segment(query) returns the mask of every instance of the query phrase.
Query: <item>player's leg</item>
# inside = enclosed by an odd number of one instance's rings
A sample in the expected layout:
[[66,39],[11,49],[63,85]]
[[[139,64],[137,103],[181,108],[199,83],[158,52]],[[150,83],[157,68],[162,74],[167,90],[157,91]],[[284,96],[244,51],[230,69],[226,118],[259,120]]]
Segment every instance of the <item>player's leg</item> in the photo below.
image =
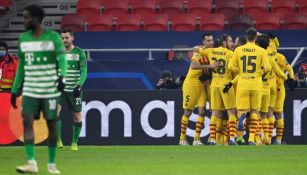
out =
[[273,113],[276,101],[277,93],[276,84],[275,86],[271,86],[270,89],[270,99],[268,115],[269,127],[269,139],[268,141],[270,145],[271,143],[271,141],[274,127],[275,123],[274,113],[273,115]]
[[223,116],[223,112],[221,111],[219,111],[217,115],[216,131],[216,144],[218,145],[222,145],[223,143],[223,119],[222,121]]
[[260,108],[262,96],[262,90],[254,90],[250,91],[250,106],[251,110],[249,126],[249,145],[256,145],[255,142],[255,135],[257,128],[259,120],[258,119],[258,111]]
[[63,148],[62,137],[62,131],[61,133],[62,129],[62,122],[60,117],[60,113],[62,108],[63,107],[59,104],[57,108],[58,109],[57,112],[56,124],[57,130],[57,147],[59,148]]
[[210,125],[210,145],[215,145],[216,143],[216,131],[217,127],[218,115],[219,111],[217,110],[212,110],[211,114]]
[[60,113],[62,109],[62,107],[66,100],[66,96],[65,92],[62,92],[61,96],[59,98],[59,104],[57,106],[57,116],[56,120],[57,130],[57,147],[59,148],[63,148],[62,137],[62,121],[60,115]]
[[212,96],[210,105],[211,107],[211,111],[210,130],[210,143],[211,145],[215,145],[217,141],[220,145],[222,130],[222,119],[220,115],[220,111],[224,108],[222,105],[222,98],[219,92],[219,91],[218,87],[211,87],[210,91],[211,95],[210,94],[211,98]]
[[243,136],[243,132],[245,120],[247,115],[247,113],[250,109],[250,94],[248,90],[242,90],[238,89],[236,95],[236,100],[237,112],[238,124],[237,128],[238,132],[237,131],[238,136],[237,138],[237,142],[244,142]]
[[281,144],[283,132],[284,132],[284,120],[282,114],[283,114],[283,110],[285,97],[285,90],[284,86],[282,87],[277,89],[277,96],[279,97],[275,104],[275,110],[276,126],[276,139],[274,143],[275,144]]
[[35,154],[34,131],[33,127],[34,115],[36,115],[39,110],[39,101],[36,99],[29,97],[27,97],[23,96],[22,105],[23,126],[24,128],[24,138],[25,150],[27,155],[28,163],[24,165],[16,167],[16,171],[22,173],[37,173],[38,169],[37,164],[35,158]]
[[269,92],[268,94],[262,95],[261,105],[260,109],[261,123],[263,132],[262,143],[267,144],[269,143],[269,122],[267,116],[269,108],[270,96]]
[[82,127],[82,118],[81,114],[82,108],[82,103],[83,95],[81,91],[80,97],[75,98],[72,93],[69,93],[69,98],[68,96],[69,102],[69,103],[73,112],[74,123],[73,126],[73,133],[72,137],[71,150],[78,150],[78,146],[77,145],[79,137]]
[[237,143],[235,141],[235,137],[237,129],[237,119],[236,114],[235,95],[234,90],[233,88],[229,89],[228,93],[223,93],[223,88],[220,88],[220,93],[222,97],[224,105],[227,110],[229,121],[228,119],[229,133],[229,145],[237,145]]
[[223,112],[224,114],[222,118],[223,128],[223,145],[228,145],[229,143],[228,144],[229,140],[229,132],[230,134],[229,122],[227,114]]
[[205,88],[200,86],[201,87],[197,87],[198,89],[198,99],[197,103],[198,109],[198,116],[199,114],[196,124],[195,133],[194,138],[193,145],[197,145],[199,146],[204,145],[200,140],[200,134],[203,128],[204,128],[205,112],[205,105],[207,100],[207,96],[205,90]]
[[57,116],[57,107],[59,100],[58,96],[57,98],[41,99],[42,109],[43,107],[43,113],[47,123],[48,131],[48,161],[47,168],[49,173],[54,174],[60,174],[60,172],[56,167],[55,161],[56,157],[57,136],[56,118]]
[[186,140],[186,132],[188,125],[189,121],[189,117],[190,117],[195,106],[197,102],[196,95],[197,92],[196,91],[194,87],[188,86],[188,85],[184,83],[182,88],[183,96],[183,105],[184,113],[181,118],[181,131],[179,145],[188,145],[188,143]]

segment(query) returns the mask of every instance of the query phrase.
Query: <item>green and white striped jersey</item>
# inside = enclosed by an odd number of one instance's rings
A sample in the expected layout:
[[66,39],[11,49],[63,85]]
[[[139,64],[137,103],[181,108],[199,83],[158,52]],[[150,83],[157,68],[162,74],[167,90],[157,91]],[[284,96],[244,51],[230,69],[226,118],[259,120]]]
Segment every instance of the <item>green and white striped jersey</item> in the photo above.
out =
[[55,81],[56,81],[58,77],[57,66],[57,56],[65,52],[65,48],[62,40],[59,34],[53,31],[48,29],[44,29],[44,33],[38,38],[33,38],[31,31],[23,32],[19,38],[18,53],[18,57],[24,64],[24,77],[23,92],[23,96],[33,97],[34,98],[52,98],[60,96],[61,93],[57,89]]
[[82,76],[81,77],[82,69],[80,68],[85,67],[87,67],[87,63],[86,56],[85,52],[80,48],[76,46],[74,46],[74,48],[70,51],[68,51],[66,55],[67,63],[67,73],[65,77],[66,83],[66,85],[64,91],[71,92],[72,92],[74,88],[78,85],[82,86],[84,81],[86,81],[82,79],[86,77]]

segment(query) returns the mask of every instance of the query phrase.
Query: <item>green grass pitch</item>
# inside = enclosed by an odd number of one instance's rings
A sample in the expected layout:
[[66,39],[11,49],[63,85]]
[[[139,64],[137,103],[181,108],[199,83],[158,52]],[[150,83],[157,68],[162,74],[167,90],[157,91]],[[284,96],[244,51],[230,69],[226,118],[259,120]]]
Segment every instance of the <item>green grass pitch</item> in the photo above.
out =
[[[187,147],[173,146],[80,146],[78,151],[71,151],[69,145],[57,151],[57,165],[63,174],[72,175],[142,175],[186,175],[190,174],[221,175],[307,175],[307,145],[283,145],[281,146],[209,146],[195,147],[191,146]],[[0,175],[18,174],[15,171],[15,166],[20,165],[26,162],[25,152],[23,147],[16,147],[0,146]],[[47,150],[45,146],[36,147],[36,153],[39,169],[39,174],[46,174]]]

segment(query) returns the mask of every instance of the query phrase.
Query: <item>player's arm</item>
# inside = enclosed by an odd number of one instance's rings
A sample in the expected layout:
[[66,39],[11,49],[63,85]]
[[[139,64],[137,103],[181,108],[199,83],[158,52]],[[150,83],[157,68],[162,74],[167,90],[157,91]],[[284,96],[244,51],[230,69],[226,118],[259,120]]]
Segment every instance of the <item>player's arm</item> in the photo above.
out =
[[238,57],[236,49],[233,54],[232,55],[232,56],[229,61],[229,63],[227,69],[233,72],[234,73],[238,73],[239,71],[238,66],[237,68]]
[[215,68],[221,65],[219,64],[221,63],[215,63],[208,65],[203,65],[199,63],[199,59],[200,60],[202,56],[198,53],[195,52],[194,51],[193,56],[191,60],[191,64],[190,66],[192,70],[204,70],[210,68]]
[[262,67],[263,71],[264,74],[269,72],[269,70],[270,72],[272,68],[270,64],[269,59],[267,56],[266,52],[263,52],[266,54],[263,54],[262,59],[262,64],[261,69]]
[[84,51],[82,51],[82,53],[80,55],[80,79],[77,84],[82,87],[86,79],[87,73],[87,62],[86,55]]
[[285,80],[287,80],[288,77],[286,75],[280,68],[275,61],[276,60],[270,59],[270,61],[272,68],[278,76]]
[[192,47],[194,48],[192,49],[194,53],[195,52],[201,54],[202,56],[209,57],[208,54],[209,56],[209,52],[210,48],[208,49],[202,48],[198,46],[194,46],[196,47]]
[[289,77],[293,79],[295,79],[295,77],[293,69],[291,66],[292,65],[287,64],[287,67],[286,65],[285,70],[289,73]]
[[67,69],[67,61],[65,53],[66,51],[64,44],[62,40],[58,34],[56,34],[54,40],[55,46],[55,50],[58,62],[59,68],[59,76],[64,77],[66,75]]
[[20,43],[18,46],[18,56],[19,60],[17,68],[17,72],[14,80],[13,87],[12,86],[11,92],[12,94],[16,94],[18,89],[19,89],[21,85],[24,78],[25,71],[24,68],[25,61],[24,54],[22,54],[20,47]]

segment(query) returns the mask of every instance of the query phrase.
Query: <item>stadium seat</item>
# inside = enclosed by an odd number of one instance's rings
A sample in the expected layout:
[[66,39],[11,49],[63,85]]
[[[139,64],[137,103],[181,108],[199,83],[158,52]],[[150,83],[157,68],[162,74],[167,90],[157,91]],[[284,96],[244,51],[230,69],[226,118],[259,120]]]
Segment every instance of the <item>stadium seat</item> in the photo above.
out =
[[84,18],[82,16],[76,15],[67,15],[63,16],[63,17],[61,21],[61,29],[68,28],[69,28],[73,31],[75,32],[79,32],[84,31],[84,23],[85,25]]
[[131,5],[132,13],[135,14],[139,14],[143,15],[148,14],[152,14],[156,12],[156,4],[158,4],[154,1],[150,0],[130,0],[129,5]]
[[266,0],[245,0],[243,4],[243,11],[245,14],[249,14],[254,15],[261,13],[264,13],[268,12],[268,1]]
[[92,1],[84,0],[79,0],[77,4],[76,10],[77,14],[77,15],[86,16],[95,15],[100,14],[100,9],[101,5],[100,0],[90,0]]
[[103,6],[104,12],[105,14],[118,15],[126,13],[128,13],[128,0],[102,0],[101,2]]
[[110,15],[105,14],[101,16],[99,15],[95,16],[91,16],[91,18],[89,18],[87,22],[88,22],[88,31],[111,31],[113,28],[113,17]]
[[161,13],[166,14],[170,16],[174,15],[175,14],[179,14],[183,12],[183,5],[184,5],[183,1],[179,0],[170,0],[164,1],[166,0],[161,0],[159,3],[160,14]]
[[116,31],[137,31],[141,30],[141,19],[140,15],[125,15],[121,14],[123,15],[118,15],[114,17],[116,24]]
[[307,22],[306,17],[306,16],[298,14],[296,15],[290,15],[285,17],[284,22],[284,29],[291,30],[301,30],[306,29]]
[[228,28],[232,30],[245,30],[250,27],[252,26],[253,20],[251,16],[246,14],[241,14],[243,15],[233,16],[228,19]]
[[280,18],[279,16],[275,14],[263,13],[264,14],[259,14],[254,16],[254,19],[256,23],[256,28],[259,30],[276,30],[280,29]]
[[305,0],[297,0],[297,4],[299,9],[299,12],[306,14],[307,14],[307,1]]
[[277,13],[285,15],[287,15],[287,14],[295,12],[296,1],[294,0],[272,0],[272,13]]
[[172,19],[172,30],[175,31],[194,31],[196,28],[196,19],[197,15],[193,14],[179,14],[177,15],[173,15],[171,21]]
[[9,10],[12,6],[12,1],[10,0],[1,0],[0,3],[0,10]]
[[200,27],[200,30],[224,30],[224,28],[225,16],[222,14],[208,14],[201,17]]
[[167,31],[168,29],[168,15],[162,14],[148,14],[143,16],[144,27],[144,31]]
[[207,14],[211,13],[212,5],[212,1],[210,0],[188,0],[187,7],[187,12],[190,14],[195,14],[199,16],[202,16],[203,14]]
[[240,13],[240,3],[239,1],[225,0],[218,0],[220,1],[216,1],[215,8],[215,12],[219,14],[224,14],[226,18],[237,15],[241,14]]

